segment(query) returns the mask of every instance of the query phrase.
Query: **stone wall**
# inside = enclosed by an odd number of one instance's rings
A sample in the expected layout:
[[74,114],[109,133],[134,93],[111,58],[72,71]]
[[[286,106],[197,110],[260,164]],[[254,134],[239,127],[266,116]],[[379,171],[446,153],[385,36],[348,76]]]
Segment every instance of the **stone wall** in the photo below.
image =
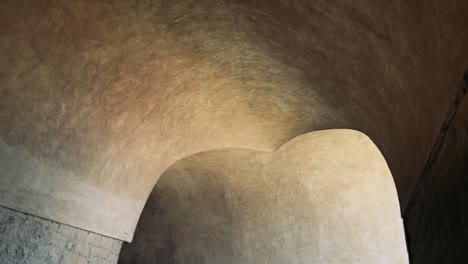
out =
[[41,263],[48,264],[112,264],[117,262],[119,252],[121,245],[120,241],[105,237],[68,226],[8,209],[0,206],[0,264],[37,264]]
[[[412,264],[437,264],[444,263],[457,264],[468,263],[468,137],[468,99],[465,94],[464,99],[460,96],[454,105],[452,117],[448,121],[440,136],[442,140],[436,145],[435,150],[430,158],[413,197],[406,210],[405,221],[410,258]],[[464,87],[459,94],[462,96],[468,82],[468,75],[466,75]]]

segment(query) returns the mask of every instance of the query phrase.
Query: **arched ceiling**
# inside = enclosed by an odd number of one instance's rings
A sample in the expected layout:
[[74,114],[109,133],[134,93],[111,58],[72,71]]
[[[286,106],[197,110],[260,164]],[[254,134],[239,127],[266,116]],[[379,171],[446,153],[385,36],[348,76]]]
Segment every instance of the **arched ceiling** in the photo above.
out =
[[[0,2],[0,165],[0,204],[117,238],[129,239],[144,202],[163,171],[179,159],[201,151],[224,148],[241,148],[272,151],[296,136],[311,131],[329,128],[352,128],[363,131],[371,137],[383,152],[393,173],[402,205],[406,201],[438,132],[456,89],[455,85],[468,64],[467,1],[360,1],[351,3],[346,1],[139,1],[5,0]],[[132,224],[117,221],[129,218]]]

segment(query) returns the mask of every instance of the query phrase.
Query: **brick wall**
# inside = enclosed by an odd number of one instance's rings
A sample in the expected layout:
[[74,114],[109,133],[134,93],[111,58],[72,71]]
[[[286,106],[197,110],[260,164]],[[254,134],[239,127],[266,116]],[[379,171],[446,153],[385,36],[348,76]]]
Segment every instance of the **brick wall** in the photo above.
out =
[[121,245],[120,241],[105,237],[68,226],[60,224],[8,209],[0,207],[0,264],[43,264],[53,264],[57,263],[64,264],[112,264],[117,263]]

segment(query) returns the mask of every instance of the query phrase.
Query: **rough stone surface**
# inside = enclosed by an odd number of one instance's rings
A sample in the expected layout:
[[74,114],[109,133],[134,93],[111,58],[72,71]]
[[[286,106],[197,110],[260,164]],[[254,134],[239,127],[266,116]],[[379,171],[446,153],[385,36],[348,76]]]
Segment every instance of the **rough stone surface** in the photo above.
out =
[[468,98],[466,94],[459,108],[446,133],[445,139],[438,154],[434,159],[429,161],[431,168],[421,180],[411,202],[406,210],[405,221],[411,264],[463,264],[468,263]]
[[117,262],[118,257],[121,246],[121,242],[116,240],[39,218],[2,207],[0,207],[0,264],[113,264]]

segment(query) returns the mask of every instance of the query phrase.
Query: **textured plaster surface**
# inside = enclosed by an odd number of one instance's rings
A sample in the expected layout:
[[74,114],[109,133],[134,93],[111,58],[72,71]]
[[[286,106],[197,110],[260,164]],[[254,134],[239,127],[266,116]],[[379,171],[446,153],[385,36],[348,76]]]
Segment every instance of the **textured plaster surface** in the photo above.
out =
[[373,143],[363,134],[348,130],[335,130],[309,133],[294,139],[274,153],[245,150],[219,150],[198,154],[179,161],[165,172],[157,184],[146,205],[132,243],[124,243],[119,259],[120,264],[140,263],[193,264],[211,263],[276,264],[335,263],[384,264],[408,264],[407,254],[397,195],[392,177],[383,157]]
[[[468,241],[468,98],[466,94],[446,132],[445,139],[437,156],[435,156],[430,169],[421,181],[412,201],[406,211],[405,218],[410,256],[413,264],[435,264],[442,263],[459,264],[468,263],[468,253],[467,249]],[[465,87],[468,87],[468,75],[467,75]]]
[[174,162],[198,152],[226,148],[244,148],[271,152],[299,134],[326,128],[352,128],[365,132],[374,140],[389,163],[403,206],[406,201],[433,143],[454,92],[455,83],[468,64],[468,29],[467,25],[468,1],[400,1],[281,1],[149,1],[2,0],[0,7],[0,204],[22,211],[124,240],[130,240],[144,204],[160,175]]
[[0,207],[0,264],[116,264],[121,246],[121,241],[116,240],[43,219],[28,215],[2,207]]

